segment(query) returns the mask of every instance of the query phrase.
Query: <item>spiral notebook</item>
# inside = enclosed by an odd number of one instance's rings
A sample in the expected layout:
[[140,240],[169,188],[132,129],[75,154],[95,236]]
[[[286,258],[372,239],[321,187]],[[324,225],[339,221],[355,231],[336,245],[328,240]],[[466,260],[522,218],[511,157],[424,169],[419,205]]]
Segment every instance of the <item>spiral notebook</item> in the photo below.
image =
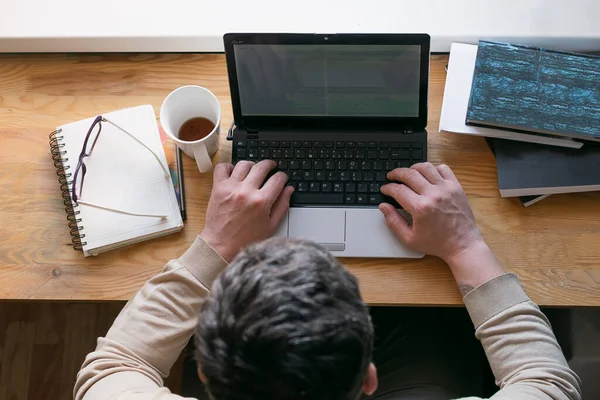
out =
[[87,257],[128,245],[179,231],[184,227],[171,179],[168,173],[168,167],[153,108],[148,104],[101,115],[112,123],[103,123],[101,132],[90,156],[85,158],[86,174],[79,201],[75,203],[72,197],[73,177],[86,135],[96,116],[80,121],[60,126],[50,136],[50,146],[61,189],[74,249],[79,250]]

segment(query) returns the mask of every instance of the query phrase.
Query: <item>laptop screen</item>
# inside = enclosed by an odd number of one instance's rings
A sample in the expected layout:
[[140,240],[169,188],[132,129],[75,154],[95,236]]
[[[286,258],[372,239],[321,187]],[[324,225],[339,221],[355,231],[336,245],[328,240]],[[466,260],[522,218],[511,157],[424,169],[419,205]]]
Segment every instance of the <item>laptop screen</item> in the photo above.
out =
[[241,116],[320,117],[389,117],[410,118],[419,117],[421,68],[421,45],[335,44],[263,44],[243,43],[233,45],[241,112]]

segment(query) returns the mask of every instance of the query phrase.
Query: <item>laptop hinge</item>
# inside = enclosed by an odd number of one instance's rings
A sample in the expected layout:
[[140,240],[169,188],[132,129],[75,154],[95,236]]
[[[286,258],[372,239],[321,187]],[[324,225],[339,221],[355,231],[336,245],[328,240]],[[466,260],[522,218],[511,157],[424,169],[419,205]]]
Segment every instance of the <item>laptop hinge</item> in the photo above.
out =
[[233,120],[228,130],[226,140],[230,141],[233,140],[233,131],[235,127],[235,123]]
[[402,133],[405,134],[411,134],[425,131],[425,127],[423,126],[407,126],[402,129]]
[[[259,132],[258,128],[246,128],[247,134],[249,139],[253,139],[258,138],[258,134]],[[227,138],[227,140],[233,140],[233,131],[235,127],[235,125],[233,121],[228,131]]]

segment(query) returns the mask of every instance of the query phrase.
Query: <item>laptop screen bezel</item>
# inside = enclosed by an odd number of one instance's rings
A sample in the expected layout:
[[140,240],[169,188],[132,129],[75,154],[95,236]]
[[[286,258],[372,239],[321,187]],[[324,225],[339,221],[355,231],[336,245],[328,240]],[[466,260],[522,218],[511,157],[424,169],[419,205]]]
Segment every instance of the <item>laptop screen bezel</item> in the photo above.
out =
[[[427,124],[430,45],[430,36],[426,34],[292,34],[270,33],[227,33],[223,37],[235,125],[244,129],[275,128],[279,127],[294,128],[300,127],[307,128],[366,128],[375,126],[380,129],[409,129],[416,130],[425,128]],[[419,108],[417,117],[370,117],[360,116],[356,117],[346,116],[341,117],[321,116],[278,116],[268,115],[262,116],[242,114],[237,72],[233,47],[238,44],[267,44],[292,45],[296,44],[341,45],[419,45],[421,49],[419,84]]]

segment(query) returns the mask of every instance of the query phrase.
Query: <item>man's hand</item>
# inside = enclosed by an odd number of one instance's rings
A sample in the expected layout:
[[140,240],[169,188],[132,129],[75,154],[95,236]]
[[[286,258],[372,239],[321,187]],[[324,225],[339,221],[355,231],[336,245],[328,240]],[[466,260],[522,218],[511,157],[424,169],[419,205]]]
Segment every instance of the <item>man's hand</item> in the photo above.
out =
[[285,186],[288,178],[284,172],[278,172],[265,182],[266,177],[276,165],[275,161],[265,160],[256,164],[249,161],[242,161],[236,164],[235,168],[230,164],[218,164],[214,169],[213,187],[206,214],[206,220],[204,229],[199,236],[212,247],[227,261],[231,261],[242,248],[254,242],[262,240],[272,235],[282,221],[289,208],[290,198],[293,192],[293,187]]
[[412,215],[412,224],[408,223],[392,205],[383,202],[379,207],[385,216],[388,226],[403,243],[415,250],[426,254],[440,257],[449,265],[461,292],[464,295],[474,288],[497,276],[501,275],[505,272],[485,243],[476,225],[473,214],[463,189],[451,169],[445,165],[434,166],[430,163],[421,163],[408,168],[399,168],[388,173],[388,179],[403,182],[386,184],[381,189],[382,193],[392,197],[407,211]]
[[407,211],[412,215],[413,221],[411,225],[400,215],[394,207],[386,203],[380,204],[380,210],[385,214],[387,224],[400,240],[413,249],[426,254],[438,256],[446,261],[482,240],[473,215],[465,194],[460,184],[449,167],[441,164],[437,168],[430,163],[419,163],[410,168],[399,168],[392,171],[388,174],[388,180],[404,182],[384,185],[381,189],[382,193],[392,197]]

